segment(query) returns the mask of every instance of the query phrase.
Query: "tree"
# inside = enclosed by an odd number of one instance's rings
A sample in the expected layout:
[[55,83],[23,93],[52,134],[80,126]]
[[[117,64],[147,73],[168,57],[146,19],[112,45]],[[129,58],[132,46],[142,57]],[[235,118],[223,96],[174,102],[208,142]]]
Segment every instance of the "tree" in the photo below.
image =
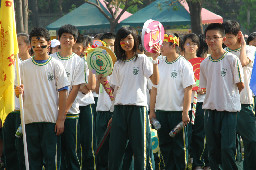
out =
[[38,27],[39,25],[38,9],[38,0],[32,0],[31,2],[32,10],[31,8],[32,12],[32,23],[34,27]]
[[[107,18],[110,23],[110,32],[115,32],[115,29],[118,23],[118,21],[125,11],[130,7],[138,4],[142,4],[143,3],[139,0],[104,0],[105,5],[106,3],[107,8],[109,11],[111,16],[104,12],[100,5],[100,4],[99,0],[96,0],[96,3],[92,2],[88,0],[85,0],[86,3],[93,5],[98,8],[99,11]],[[120,13],[118,13],[121,5],[123,5],[123,8]]]
[[24,32],[28,33],[28,12],[29,14],[28,7],[28,0],[22,0],[22,4],[23,16],[24,30]]
[[192,32],[198,35],[202,34],[203,33],[202,20],[201,14],[202,6],[202,0],[186,0],[188,4],[190,13],[191,23],[191,28]]
[[20,32],[24,32],[23,19],[22,4],[22,0],[17,0],[16,3],[16,22],[17,20],[16,24],[16,28],[18,33]]

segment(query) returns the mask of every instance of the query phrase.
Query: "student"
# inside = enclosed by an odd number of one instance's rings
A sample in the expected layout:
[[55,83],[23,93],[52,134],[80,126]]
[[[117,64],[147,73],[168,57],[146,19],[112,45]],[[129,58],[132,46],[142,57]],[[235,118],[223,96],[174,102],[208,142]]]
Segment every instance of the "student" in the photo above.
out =
[[233,170],[238,168],[235,163],[236,129],[237,122],[236,117],[241,108],[239,92],[244,88],[243,80],[242,67],[238,58],[234,55],[225,51],[222,47],[223,41],[225,34],[224,28],[221,24],[215,23],[213,24],[209,24],[205,31],[206,42],[212,54],[202,62],[200,66],[200,77],[199,88],[207,88],[207,91],[203,105],[203,109],[205,109],[205,122],[204,122],[206,137],[208,148],[210,166],[212,170],[219,169],[220,164],[224,170]]
[[[96,88],[95,90],[98,95],[98,100],[96,108],[97,115],[96,120],[97,124],[96,126],[96,130],[97,146],[98,146],[108,126],[108,123],[112,116],[113,111],[109,111],[111,110],[112,103],[107,93],[102,86],[99,81],[97,81]],[[109,136],[108,136],[100,150],[100,151],[97,156],[97,169],[100,170],[107,170],[108,168],[108,163],[109,143]],[[102,35],[101,40],[105,42],[107,47],[109,47],[113,52],[114,50],[115,35],[111,33],[106,33]],[[107,76],[107,80],[110,81],[110,76]]]
[[51,41],[50,51],[49,54],[52,54],[56,52],[59,52],[60,48],[60,44],[59,40],[54,39],[52,40]]
[[[120,169],[122,159],[128,139],[130,140],[134,157],[134,169],[146,169],[146,133],[149,129],[148,119],[146,113],[146,107],[147,103],[146,98],[146,88],[147,78],[150,78],[153,84],[157,84],[159,79],[157,62],[156,59],[159,54],[158,49],[153,58],[154,65],[145,55],[137,55],[138,41],[135,29],[128,27],[123,27],[117,32],[115,42],[115,52],[118,61],[115,63],[111,79],[111,84],[116,87],[116,95],[114,105],[114,110],[112,120],[112,126],[110,138],[109,157],[109,170],[115,170]],[[100,83],[106,88],[105,84],[108,82],[106,77],[99,76]]]
[[113,52],[114,50],[115,35],[112,33],[106,33],[102,35],[100,39],[100,40],[105,42],[107,47],[111,49]]
[[240,30],[240,26],[238,22],[229,20],[223,23],[225,30],[226,35],[225,37],[224,44],[227,46],[225,50],[237,56],[240,60],[243,67],[244,78],[244,82],[245,88],[241,91],[240,96],[241,108],[240,113],[237,114],[237,133],[242,136],[244,147],[244,163],[243,167],[247,170],[252,170],[256,169],[255,156],[256,158],[256,119],[254,115],[253,108],[253,95],[252,91],[249,86],[250,82],[253,65],[255,57],[255,53],[256,49],[254,46],[247,46],[243,35]]
[[65,126],[65,131],[61,137],[61,149],[62,157],[61,164],[62,168],[71,169],[73,170],[80,169],[80,138],[79,131],[80,133],[79,115],[80,111],[79,110],[79,104],[77,98],[76,99],[81,84],[85,83],[84,70],[84,62],[79,56],[72,52],[72,47],[76,42],[78,35],[78,31],[76,27],[68,24],[61,27],[58,31],[58,38],[60,42],[61,46],[60,52],[52,54],[52,57],[58,60],[63,64],[66,71],[69,83],[69,88],[68,93],[67,104],[65,110],[66,115]]
[[[204,129],[204,111],[202,108],[203,103],[205,96],[206,91],[201,89],[196,90],[198,91],[192,91],[191,100],[191,107],[193,107],[193,100],[194,102],[195,93],[197,93],[197,99],[196,110],[194,124],[193,126],[192,123],[189,123],[188,128],[188,147],[190,154],[191,158],[193,158],[192,170],[193,169],[197,170],[201,169],[204,165],[204,163],[201,157],[203,153],[204,149],[204,140],[205,136]],[[181,48],[184,53],[184,57],[188,60],[189,60],[197,58],[197,50],[198,52],[200,46],[200,42],[199,38],[196,34],[190,33],[192,34],[188,34],[183,37],[183,43],[181,47]],[[192,118],[192,111],[189,112],[190,118],[191,120]]]
[[250,34],[247,39],[247,45],[254,46],[256,47],[256,32],[254,32]]
[[194,81],[194,75],[192,66],[185,58],[178,54],[179,44],[179,38],[171,34],[165,34],[164,41],[161,48],[161,55],[166,56],[164,60],[159,61],[159,73],[160,79],[159,83],[157,87],[153,87],[151,91],[150,114],[150,119],[155,118],[161,123],[161,127],[158,131],[159,143],[160,150],[163,156],[166,169],[170,170],[181,169],[185,169],[187,166],[187,156],[185,142],[185,138],[187,135],[185,130],[179,133],[173,138],[169,137],[169,132],[177,125],[182,121],[185,127],[189,122],[189,118],[188,113],[190,109],[192,86],[195,82]]
[[87,43],[83,35],[80,34],[78,37],[76,42],[72,48],[72,51],[82,58],[82,59],[84,63],[84,78],[86,81],[86,83],[82,84],[78,92],[77,98],[79,105],[80,115],[79,113],[80,134],[82,153],[82,169],[95,169],[96,167],[94,150],[96,146],[95,145],[94,138],[93,138],[95,131],[93,119],[92,104],[94,104],[94,98],[91,90],[94,90],[96,85],[96,79],[94,73],[93,75],[91,71],[89,71],[88,65],[83,54],[85,50],[87,47],[86,45]]
[[[20,116],[20,107],[19,100],[16,96],[15,99],[15,111],[9,113],[5,121],[3,129],[4,141],[4,147],[6,166],[7,169],[25,169],[24,155],[23,140],[22,138],[19,139],[15,137],[16,130],[17,130],[20,125],[21,121]],[[19,55],[18,53],[19,59],[19,63],[24,61],[29,58],[30,58],[29,52],[30,48],[29,35],[25,33],[19,33],[17,36],[19,51]],[[16,67],[15,68],[15,76],[16,74]],[[18,162],[14,165],[13,162]],[[16,86],[17,85],[17,81],[15,81]],[[16,61],[15,64],[16,65]]]
[[63,133],[64,129],[66,99],[68,84],[66,72],[62,64],[58,61],[47,54],[47,50],[50,45],[50,36],[48,31],[43,28],[34,28],[30,33],[29,37],[35,56],[34,56],[21,63],[20,69],[22,85],[16,87],[15,92],[17,97],[20,94],[24,93],[24,119],[26,126],[26,132],[29,163],[29,169],[33,170],[36,169],[42,169],[42,164],[44,161],[44,167],[47,169],[56,169],[58,165],[56,161],[57,136]]

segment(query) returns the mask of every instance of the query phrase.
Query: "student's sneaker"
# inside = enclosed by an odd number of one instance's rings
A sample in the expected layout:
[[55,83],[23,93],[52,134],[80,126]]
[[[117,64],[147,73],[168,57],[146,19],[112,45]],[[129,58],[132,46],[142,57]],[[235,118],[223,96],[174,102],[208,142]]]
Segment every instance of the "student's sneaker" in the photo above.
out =
[[204,170],[210,170],[212,169],[208,166],[204,167]]
[[23,136],[22,129],[21,125],[20,125],[17,130],[15,134],[15,135],[17,138],[21,138]]

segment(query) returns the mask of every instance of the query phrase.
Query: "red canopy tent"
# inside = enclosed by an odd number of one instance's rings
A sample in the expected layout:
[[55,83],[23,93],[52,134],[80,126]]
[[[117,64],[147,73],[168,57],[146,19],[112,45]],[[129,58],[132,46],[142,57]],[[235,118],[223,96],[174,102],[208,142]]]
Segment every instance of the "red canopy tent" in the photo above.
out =
[[[223,23],[223,18],[221,16],[214,13],[204,8],[203,7],[201,12],[202,20],[202,24],[217,23]],[[180,1],[181,4],[190,14],[189,7],[186,1]]]

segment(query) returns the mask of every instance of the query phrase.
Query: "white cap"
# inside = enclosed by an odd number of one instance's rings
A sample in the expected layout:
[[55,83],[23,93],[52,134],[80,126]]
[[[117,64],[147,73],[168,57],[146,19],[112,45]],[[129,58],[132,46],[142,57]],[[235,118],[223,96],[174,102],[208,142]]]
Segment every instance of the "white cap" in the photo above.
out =
[[60,45],[60,41],[56,39],[52,39],[54,40],[51,40],[51,47],[53,48],[59,45]]

